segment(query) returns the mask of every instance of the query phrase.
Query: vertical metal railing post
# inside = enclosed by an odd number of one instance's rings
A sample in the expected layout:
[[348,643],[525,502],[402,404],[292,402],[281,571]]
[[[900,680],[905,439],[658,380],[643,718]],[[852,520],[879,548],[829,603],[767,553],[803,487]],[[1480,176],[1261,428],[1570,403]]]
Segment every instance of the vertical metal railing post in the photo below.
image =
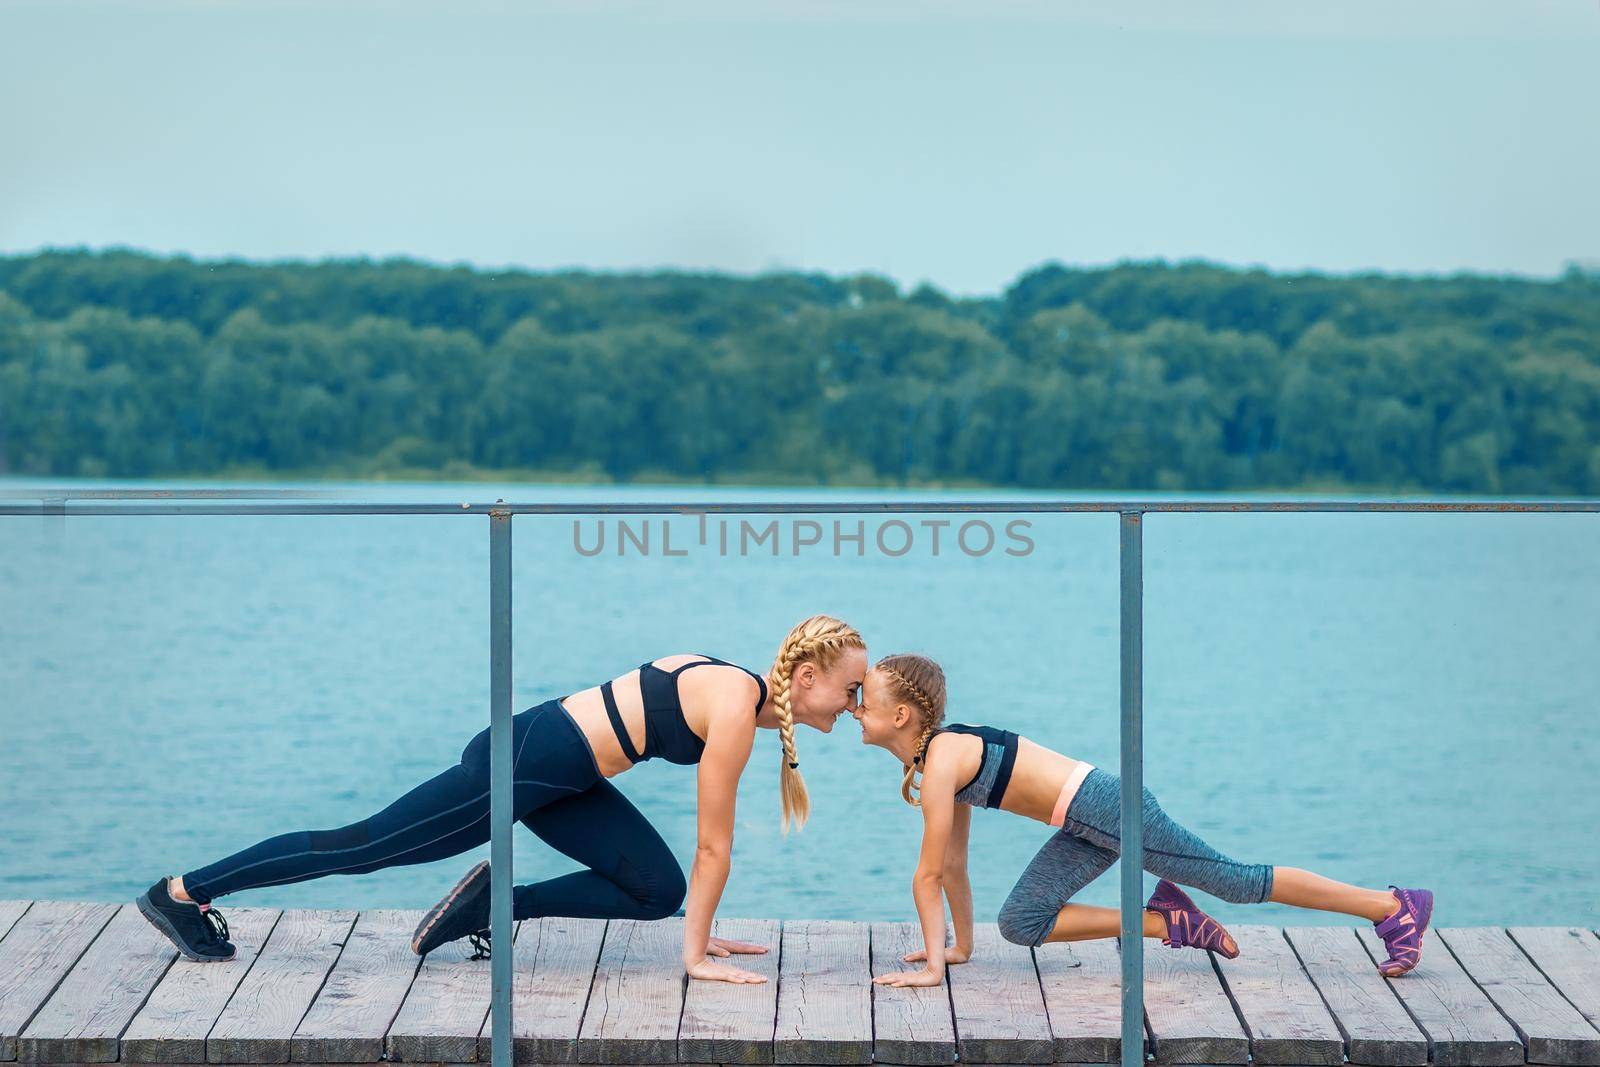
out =
[[510,510],[490,510],[490,607],[491,675],[490,772],[491,866],[490,899],[492,1046],[492,1067],[512,1067],[511,1044],[512,932],[511,894],[512,872],[512,546]]
[[1144,1063],[1143,930],[1143,888],[1142,825],[1143,787],[1142,642],[1142,513],[1137,511],[1120,512],[1121,730],[1120,776],[1121,780],[1121,874],[1120,897],[1121,929],[1121,1067],[1140,1067]]

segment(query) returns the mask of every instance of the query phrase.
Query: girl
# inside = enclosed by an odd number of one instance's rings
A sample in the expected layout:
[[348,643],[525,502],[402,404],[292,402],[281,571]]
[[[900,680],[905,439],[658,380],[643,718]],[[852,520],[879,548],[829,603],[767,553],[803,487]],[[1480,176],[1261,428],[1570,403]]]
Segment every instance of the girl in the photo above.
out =
[[[589,869],[514,888],[513,917],[561,916],[657,919],[672,915],[687,899],[682,962],[689,977],[741,983],[766,981],[761,974],[712,962],[707,956],[767,952],[767,948],[708,936],[729,873],[737,786],[759,727],[778,729],[782,744],[782,826],[803,826],[810,807],[795,751],[794,726],[799,722],[826,733],[853,702],[868,664],[864,642],[853,626],[819,614],[803,621],[786,635],[767,677],[704,654],[673,654],[590,689],[547,701],[513,716],[513,796],[515,817],[547,842]],[[366,819],[337,829],[281,834],[177,878],[162,877],[137,901],[141,912],[191,960],[228,961],[235,953],[213,899],[243,890],[437,860],[480,846],[489,840],[489,731],[485,728],[466,745],[460,761]],[[655,755],[680,764],[697,764],[698,844],[687,888],[681,868],[660,835],[608,779]],[[480,862],[424,917],[411,943],[418,954],[464,936],[487,936],[489,870]]]
[[[1116,909],[1067,903],[1082,887],[1109,868],[1119,855],[1120,778],[1050,750],[1004,729],[960,724],[943,725],[946,685],[941,667],[925,656],[905,654],[882,658],[865,677],[861,701],[852,711],[862,727],[862,742],[888,749],[904,766],[902,797],[924,812],[924,832],[913,892],[927,947],[903,957],[906,962],[924,962],[924,969],[879,975],[873,982],[898,986],[937,986],[943,981],[945,964],[966,962],[972,951],[972,902],[966,870],[971,807],[980,805],[1016,813],[1059,828],[1030,863],[1000,910],[997,927],[1007,940],[1026,946],[1118,936],[1121,916]],[[1433,906],[1430,891],[1391,886],[1392,893],[1349,886],[1297,868],[1244,864],[1222,855],[1170,818],[1146,788],[1143,815],[1145,867],[1161,878],[1145,907],[1143,934],[1171,946],[1211,949],[1231,959],[1239,955],[1235,940],[1173,883],[1192,885],[1233,903],[1270,901],[1361,916],[1373,921],[1389,952],[1379,971],[1392,978],[1415,968]],[[949,900],[956,945],[946,946],[942,895]],[[919,797],[912,794],[920,770]]]

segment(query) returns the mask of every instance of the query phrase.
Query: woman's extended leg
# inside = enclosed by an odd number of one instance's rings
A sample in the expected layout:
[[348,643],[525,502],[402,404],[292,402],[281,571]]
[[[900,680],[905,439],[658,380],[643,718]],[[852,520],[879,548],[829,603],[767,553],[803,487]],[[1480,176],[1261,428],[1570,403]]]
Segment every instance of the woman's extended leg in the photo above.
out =
[[488,792],[458,763],[412,789],[377,813],[345,826],[328,830],[303,830],[273,836],[234,854],[183,875],[182,895],[202,904],[238,891],[301,881],[333,874],[359,874],[391,866],[423,863],[455,855],[484,843],[488,837]]

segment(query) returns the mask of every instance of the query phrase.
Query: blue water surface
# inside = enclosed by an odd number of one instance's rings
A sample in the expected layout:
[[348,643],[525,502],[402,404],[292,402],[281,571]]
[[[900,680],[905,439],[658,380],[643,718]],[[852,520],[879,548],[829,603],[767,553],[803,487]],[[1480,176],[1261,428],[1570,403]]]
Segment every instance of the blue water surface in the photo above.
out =
[[[1433,887],[1439,924],[1599,924],[1595,714],[1600,701],[1600,519],[1592,515],[1156,514],[1144,520],[1146,781],[1168,812],[1235,859],[1305,867],[1351,883]],[[449,517],[0,517],[0,897],[129,900],[162,873],[181,873],[284,830],[334,827],[367,815],[454,761],[488,716],[488,519]],[[951,719],[1004,725],[1065,753],[1116,769],[1119,695],[1117,518],[1092,514],[1035,517],[1008,538],[1005,515],[978,516],[998,537],[986,553],[982,526],[957,544],[958,517],[933,554],[928,516],[816,517],[822,542],[794,553],[795,518],[780,517],[776,540],[739,552],[740,520],[683,516],[649,519],[650,552],[617,555],[614,519],[598,556],[577,551],[573,518],[515,519],[515,707],[521,709],[674,652],[704,651],[765,671],[784,633],[805,615],[828,611],[859,626],[873,656],[914,649],[939,658],[948,673]],[[777,734],[763,730],[740,790],[733,869],[721,915],[908,919],[921,818],[898,798],[900,767],[845,718],[829,736],[802,729],[797,742],[815,813],[801,834],[779,834]],[[339,488],[344,498],[380,501],[1023,499],[1022,492],[898,493],[738,488],[382,484]],[[288,907],[426,907],[488,847],[438,863],[248,891],[227,902]],[[990,919],[1050,828],[993,810],[974,814],[971,873],[979,918]],[[694,843],[694,770],[654,761],[614,780],[656,824],[688,870]],[[1343,923],[1349,918],[1271,905],[1232,905],[1201,898],[1224,922]],[[576,868],[518,826],[515,878],[529,882]],[[1115,905],[1115,870],[1088,887],[1079,900]],[[834,555],[833,521],[865,536]],[[578,544],[594,547],[600,519],[577,519]],[[10,478],[0,492],[45,484]]]

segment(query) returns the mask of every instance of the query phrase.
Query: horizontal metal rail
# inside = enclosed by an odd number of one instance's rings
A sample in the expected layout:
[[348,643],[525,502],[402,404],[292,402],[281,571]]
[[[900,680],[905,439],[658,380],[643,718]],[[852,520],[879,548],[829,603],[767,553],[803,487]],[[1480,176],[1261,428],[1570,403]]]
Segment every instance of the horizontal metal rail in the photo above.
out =
[[86,516],[123,515],[406,515],[487,514],[498,511],[516,515],[829,514],[920,514],[1215,513],[1600,513],[1600,500],[1411,501],[1331,500],[1295,501],[1203,500],[965,501],[772,501],[621,502],[479,503],[313,503],[242,505],[214,504],[77,504],[54,496],[50,504],[0,504],[0,515],[60,515],[64,505],[68,514]]

